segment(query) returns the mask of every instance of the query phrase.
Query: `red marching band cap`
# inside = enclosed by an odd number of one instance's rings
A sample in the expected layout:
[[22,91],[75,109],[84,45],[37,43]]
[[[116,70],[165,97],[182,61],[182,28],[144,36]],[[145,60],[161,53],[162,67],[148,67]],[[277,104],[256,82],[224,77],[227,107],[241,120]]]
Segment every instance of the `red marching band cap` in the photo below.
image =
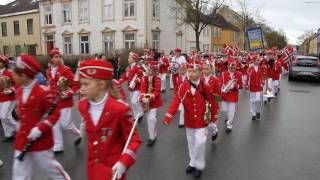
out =
[[180,49],[182,48],[177,48],[176,47],[175,52],[180,52],[180,54],[182,50]]
[[3,55],[0,54],[0,62],[5,63],[3,64],[8,64],[9,62],[9,58],[7,56]]
[[113,78],[114,72],[114,68],[112,64],[104,60],[90,59],[88,59],[80,63],[79,71],[80,75],[80,78],[94,78],[101,79],[110,80]]
[[32,78],[41,71],[41,68],[38,62],[33,56],[27,55],[22,55],[18,57],[17,58],[16,63],[16,67],[19,68],[21,72],[25,74],[29,77]]
[[57,48],[53,48],[50,52],[50,56],[53,57],[55,55],[59,55],[60,57],[61,54],[59,49]]
[[188,69],[192,69],[201,70],[203,65],[202,63],[197,61],[194,61],[189,63],[188,62],[187,67]]
[[149,67],[154,70],[158,70],[159,68],[159,66],[158,61],[152,61],[149,63]]

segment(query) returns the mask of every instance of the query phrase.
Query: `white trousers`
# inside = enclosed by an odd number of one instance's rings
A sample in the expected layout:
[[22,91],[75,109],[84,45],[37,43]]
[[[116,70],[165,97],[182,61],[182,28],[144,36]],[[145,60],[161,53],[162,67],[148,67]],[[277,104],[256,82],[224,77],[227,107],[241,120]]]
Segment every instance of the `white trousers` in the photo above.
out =
[[[25,158],[24,156],[24,161],[19,161],[18,159],[14,158],[12,180],[31,180],[32,176],[33,163],[36,162],[40,168],[44,171],[49,175],[51,179],[56,180],[71,180],[70,176],[67,174],[59,162],[54,159],[54,156],[52,150],[47,150],[43,151],[31,152],[26,153]],[[20,151],[16,150],[14,154],[16,155],[13,157],[17,157],[20,153]]]
[[273,82],[273,89],[274,93],[278,93],[278,89],[280,86],[280,81],[278,80],[273,80],[272,84]]
[[80,132],[78,128],[76,127],[72,118],[72,108],[64,108],[60,110],[60,114],[61,112],[59,119],[55,125],[54,124],[53,130],[54,140],[54,144],[53,151],[62,151],[64,150],[63,139],[63,135],[62,130],[64,130],[69,133],[70,133],[76,137],[79,138],[80,136]]
[[0,117],[1,121],[4,131],[5,138],[6,137],[10,137],[14,135],[16,130],[17,130],[17,123],[12,116],[12,112],[13,112],[15,106],[15,102],[13,101],[7,101],[5,102],[1,102],[0,105]]
[[272,91],[273,96],[274,95],[274,91],[275,93],[274,88],[274,84],[272,78],[268,78],[267,82],[268,80],[268,89],[269,87]]
[[154,140],[157,136],[157,116],[156,118],[157,113],[157,109],[156,108],[152,108],[154,109],[151,109],[145,114],[146,116],[148,128],[149,138],[150,140]]
[[181,103],[179,107],[180,114],[179,115],[179,125],[184,125],[184,107],[182,103]]
[[245,86],[246,83],[247,77],[247,75],[242,75],[242,82]]
[[173,78],[172,74],[170,74],[170,88],[173,89],[174,89]]
[[160,74],[161,82],[161,90],[166,90],[166,78],[167,74],[165,72],[164,74]]
[[199,170],[203,170],[205,167],[205,159],[207,135],[207,128],[199,128],[195,129],[191,128],[186,128],[187,141],[188,143],[189,155],[190,159],[189,166],[191,166]]
[[222,101],[221,106],[221,111],[223,111],[227,114],[227,118],[226,127],[230,129],[232,129],[235,115],[237,103],[231,102]]
[[261,102],[262,92],[250,92],[250,111],[252,115],[252,116],[256,116],[257,113],[261,113],[262,107],[260,106],[262,106]]
[[129,91],[129,93],[131,104],[132,109],[134,117],[136,117],[140,112],[141,116],[139,117],[143,116],[144,112],[143,114],[143,109],[139,100],[140,95],[140,91]]

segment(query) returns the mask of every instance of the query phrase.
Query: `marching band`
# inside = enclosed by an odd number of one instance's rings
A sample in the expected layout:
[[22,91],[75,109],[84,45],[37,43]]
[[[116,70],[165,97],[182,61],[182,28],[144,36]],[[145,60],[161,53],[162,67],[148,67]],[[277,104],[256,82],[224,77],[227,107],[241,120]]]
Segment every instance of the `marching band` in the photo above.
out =
[[[261,119],[264,102],[268,102],[280,93],[280,79],[284,64],[281,56],[281,52],[274,49],[268,49],[263,53],[241,51],[226,44],[222,54],[214,54],[192,51],[188,58],[182,55],[180,48],[175,49],[172,56],[166,56],[164,50],[157,51],[145,50],[142,57],[136,52],[130,52],[128,58],[128,65],[119,81],[114,79],[114,68],[112,64],[103,59],[91,58],[79,61],[75,75],[63,62],[62,56],[58,48],[54,48],[50,53],[49,67],[46,71],[47,81],[47,86],[40,85],[34,77],[42,70],[36,58],[28,55],[18,56],[13,70],[8,68],[9,58],[0,54],[0,117],[4,133],[3,142],[15,141],[15,153],[13,171],[13,180],[30,180],[32,176],[32,163],[36,162],[43,168],[52,179],[71,179],[66,171],[54,158],[54,154],[64,152],[62,129],[75,136],[74,146],[79,146],[82,141],[84,132],[87,137],[88,156],[87,161],[87,179],[91,180],[112,179],[125,179],[127,170],[136,162],[138,148],[142,144],[136,124],[145,117],[147,122],[148,138],[147,147],[153,146],[158,138],[158,119],[163,117],[162,123],[168,126],[175,118],[175,114],[180,110],[179,123],[179,128],[185,128],[190,161],[186,167],[186,173],[191,174],[196,178],[200,178],[206,165],[206,145],[208,133],[213,141],[217,140],[219,112],[222,112],[220,119],[224,120],[226,133],[231,134],[238,109],[239,94],[242,90],[248,93],[250,101],[250,114],[253,121]],[[170,101],[166,114],[158,114],[163,105],[162,96],[165,92],[175,95]],[[75,126],[71,110],[77,104],[83,122],[80,129]],[[169,74],[174,91],[167,91],[167,78]],[[121,85],[127,80],[129,97]],[[73,96],[79,94],[79,102],[75,103]],[[18,113],[18,119],[13,118],[14,113]],[[128,98],[130,105],[125,102]],[[0,161],[0,167],[4,164]]]

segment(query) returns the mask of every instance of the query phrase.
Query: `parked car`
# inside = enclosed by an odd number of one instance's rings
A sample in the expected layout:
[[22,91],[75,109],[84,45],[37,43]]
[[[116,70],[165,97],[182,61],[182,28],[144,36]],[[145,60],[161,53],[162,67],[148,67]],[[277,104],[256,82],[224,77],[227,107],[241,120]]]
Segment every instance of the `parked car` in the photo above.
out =
[[288,76],[289,81],[293,80],[297,78],[311,78],[315,79],[320,80],[320,60],[318,57],[312,56],[304,56],[298,55],[294,57],[294,59],[290,62],[289,63],[289,78]]

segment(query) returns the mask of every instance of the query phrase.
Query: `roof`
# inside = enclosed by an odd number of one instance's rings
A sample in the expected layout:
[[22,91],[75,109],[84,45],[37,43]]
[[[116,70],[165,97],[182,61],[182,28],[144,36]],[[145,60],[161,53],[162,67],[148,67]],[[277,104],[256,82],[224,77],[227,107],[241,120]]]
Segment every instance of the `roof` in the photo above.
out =
[[220,14],[216,14],[216,15],[212,22],[211,21],[211,25],[213,25],[224,28],[229,29],[236,31],[240,31],[240,29],[229,22],[221,15]]
[[3,15],[16,13],[28,11],[33,10],[37,10],[39,6],[39,5],[38,1],[34,0],[16,0],[12,2],[2,6],[0,6],[0,15]]

